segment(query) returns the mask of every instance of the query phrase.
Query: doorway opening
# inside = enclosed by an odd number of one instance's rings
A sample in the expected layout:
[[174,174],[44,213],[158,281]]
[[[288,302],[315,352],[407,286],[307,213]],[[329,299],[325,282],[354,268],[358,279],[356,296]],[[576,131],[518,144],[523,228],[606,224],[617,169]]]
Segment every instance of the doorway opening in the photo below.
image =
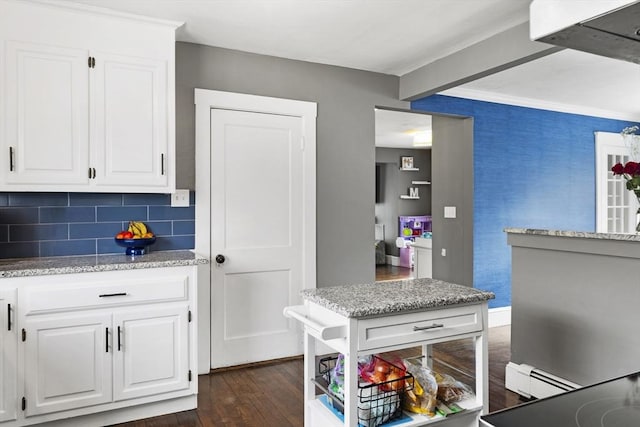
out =
[[[426,113],[378,107],[375,111],[375,162],[376,166],[375,211],[375,233],[376,281],[413,279],[419,277],[431,277],[430,241],[431,235],[431,162],[432,132],[432,116]],[[417,249],[419,245],[429,245],[429,257]],[[415,263],[420,252],[422,263],[419,276]],[[427,263],[429,272],[426,276]]]

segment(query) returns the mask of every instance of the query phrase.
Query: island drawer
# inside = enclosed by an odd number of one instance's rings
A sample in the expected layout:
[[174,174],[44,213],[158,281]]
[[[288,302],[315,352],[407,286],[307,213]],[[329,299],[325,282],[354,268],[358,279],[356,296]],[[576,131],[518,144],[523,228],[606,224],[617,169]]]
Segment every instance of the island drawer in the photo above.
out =
[[398,345],[464,334],[483,330],[482,310],[479,305],[448,308],[444,310],[432,310],[363,320],[358,322],[358,350],[365,350]]
[[24,297],[21,304],[26,315],[80,309],[159,302],[188,300],[188,283],[190,275],[179,268],[168,269],[149,269],[137,271],[128,271],[100,273],[85,273],[59,276],[65,276],[65,282],[60,281],[58,277],[54,278],[48,276],[48,285],[25,286],[23,292]]

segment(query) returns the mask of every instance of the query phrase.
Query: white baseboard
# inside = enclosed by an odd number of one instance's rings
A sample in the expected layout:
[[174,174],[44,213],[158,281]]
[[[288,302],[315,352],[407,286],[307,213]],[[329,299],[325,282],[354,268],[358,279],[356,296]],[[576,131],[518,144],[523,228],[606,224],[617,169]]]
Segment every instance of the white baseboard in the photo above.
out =
[[511,305],[506,307],[502,307],[494,308],[488,310],[488,327],[496,327],[510,325],[511,323]]

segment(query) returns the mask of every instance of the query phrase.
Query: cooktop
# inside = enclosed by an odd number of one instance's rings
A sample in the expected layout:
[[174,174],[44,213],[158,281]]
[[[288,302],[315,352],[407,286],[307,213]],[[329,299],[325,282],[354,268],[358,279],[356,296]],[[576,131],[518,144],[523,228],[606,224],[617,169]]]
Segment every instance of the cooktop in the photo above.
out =
[[497,427],[625,427],[640,426],[640,372],[535,401],[486,415],[481,416],[481,425]]

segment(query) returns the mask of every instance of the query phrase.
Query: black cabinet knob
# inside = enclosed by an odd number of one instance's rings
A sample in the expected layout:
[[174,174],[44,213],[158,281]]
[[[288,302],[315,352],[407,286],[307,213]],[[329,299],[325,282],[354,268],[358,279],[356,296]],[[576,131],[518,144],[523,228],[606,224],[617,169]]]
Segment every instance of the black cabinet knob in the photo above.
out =
[[215,260],[217,264],[222,264],[224,263],[226,259],[224,255],[220,254],[218,254],[217,256],[216,254]]

